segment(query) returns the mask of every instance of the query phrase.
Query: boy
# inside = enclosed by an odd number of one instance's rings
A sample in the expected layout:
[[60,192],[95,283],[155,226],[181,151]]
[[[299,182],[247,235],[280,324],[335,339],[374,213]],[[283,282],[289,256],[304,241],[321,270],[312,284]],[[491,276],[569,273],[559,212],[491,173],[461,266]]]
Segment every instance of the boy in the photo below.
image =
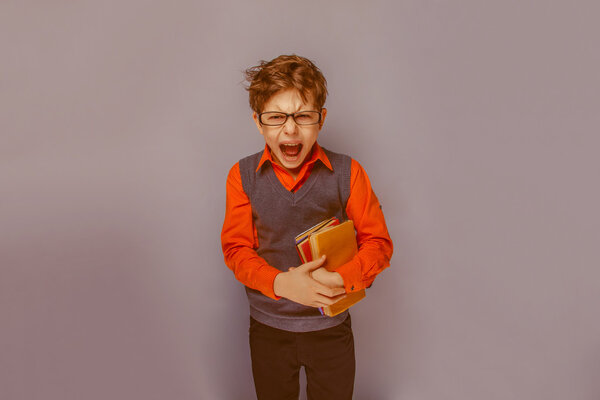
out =
[[[225,262],[239,281],[245,285],[250,307],[250,323],[249,336],[254,382],[258,399],[297,399],[299,394],[299,369],[304,364],[307,378],[307,394],[309,399],[352,399],[355,367],[353,335],[348,310],[334,317],[323,316],[317,308],[335,303],[347,293],[369,287],[379,272],[388,266],[392,251],[392,245],[378,200],[372,190],[366,173],[356,161],[347,156],[331,152],[319,146],[317,139],[327,114],[327,109],[323,108],[327,94],[326,81],[320,70],[307,58],[283,55],[246,70],[250,104],[256,126],[266,142],[264,150],[241,160],[232,167],[227,178],[226,212],[221,236]],[[335,215],[340,221],[352,219],[357,233],[358,253],[351,261],[331,273],[322,267],[324,258],[300,265],[300,259],[295,248],[295,236],[315,224]]]

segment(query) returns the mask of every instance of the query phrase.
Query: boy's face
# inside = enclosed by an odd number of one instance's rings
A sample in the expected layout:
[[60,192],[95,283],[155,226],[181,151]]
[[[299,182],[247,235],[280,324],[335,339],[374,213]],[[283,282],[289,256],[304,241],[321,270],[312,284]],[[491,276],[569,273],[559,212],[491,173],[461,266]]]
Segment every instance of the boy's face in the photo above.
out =
[[285,169],[295,178],[298,174],[302,165],[310,153],[324,122],[327,109],[317,110],[309,98],[309,103],[304,103],[297,89],[289,89],[275,93],[265,104],[263,112],[281,112],[291,114],[299,111],[321,111],[321,123],[310,125],[298,125],[290,115],[284,125],[278,126],[269,126],[260,123],[258,114],[253,112],[253,119],[271,151],[272,156],[277,163]]

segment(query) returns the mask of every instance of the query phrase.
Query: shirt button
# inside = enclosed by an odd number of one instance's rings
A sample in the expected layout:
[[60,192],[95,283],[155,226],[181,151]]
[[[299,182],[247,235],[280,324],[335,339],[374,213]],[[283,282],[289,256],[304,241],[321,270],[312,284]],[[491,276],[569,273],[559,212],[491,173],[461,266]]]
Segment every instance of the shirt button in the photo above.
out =
[[354,290],[354,286],[352,286],[351,289],[352,292]]

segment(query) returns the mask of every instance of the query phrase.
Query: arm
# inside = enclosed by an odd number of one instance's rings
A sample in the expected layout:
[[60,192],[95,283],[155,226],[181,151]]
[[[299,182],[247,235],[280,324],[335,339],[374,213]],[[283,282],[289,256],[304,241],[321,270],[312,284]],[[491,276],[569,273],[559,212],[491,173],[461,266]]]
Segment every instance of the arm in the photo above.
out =
[[260,291],[267,296],[275,299],[279,298],[273,292],[273,282],[276,275],[281,272],[270,265],[256,253],[257,242],[255,238],[254,227],[252,220],[252,211],[249,199],[243,189],[238,163],[231,168],[227,177],[226,188],[226,206],[225,217],[221,234],[221,242],[225,263],[233,272],[237,280],[249,287]]
[[346,211],[348,218],[353,220],[357,235],[358,252],[350,262],[341,266],[333,273],[327,271],[323,268],[314,272],[312,277],[329,286],[344,286],[347,292],[357,291],[370,286],[377,275],[388,266],[393,250],[393,245],[388,233],[381,207],[377,198],[372,189],[368,176],[358,162],[352,159],[351,170],[351,193],[347,204]]
[[328,288],[311,278],[311,272],[325,261],[319,260],[304,264],[287,272],[282,272],[267,263],[256,251],[258,244],[252,219],[252,210],[248,196],[243,190],[238,163],[231,168],[228,176],[226,186],[226,209],[224,222],[221,234],[221,243],[226,265],[233,271],[236,278],[243,284],[249,287],[260,291],[265,295],[276,300],[283,297],[302,304],[317,307],[332,304],[339,299],[339,296],[344,294],[344,290]]

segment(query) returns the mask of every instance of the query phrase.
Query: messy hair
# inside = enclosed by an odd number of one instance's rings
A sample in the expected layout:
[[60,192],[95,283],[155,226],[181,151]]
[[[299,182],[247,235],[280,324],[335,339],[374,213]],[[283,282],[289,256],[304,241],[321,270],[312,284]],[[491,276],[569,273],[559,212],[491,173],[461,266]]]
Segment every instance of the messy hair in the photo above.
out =
[[270,61],[261,61],[259,65],[249,68],[245,72],[246,79],[249,84],[246,89],[249,93],[249,99],[250,107],[257,113],[262,112],[265,104],[271,96],[282,90],[297,89],[302,99],[306,104],[311,100],[318,111],[323,108],[327,95],[326,80],[319,68],[312,62],[306,58],[295,55],[282,55]]

